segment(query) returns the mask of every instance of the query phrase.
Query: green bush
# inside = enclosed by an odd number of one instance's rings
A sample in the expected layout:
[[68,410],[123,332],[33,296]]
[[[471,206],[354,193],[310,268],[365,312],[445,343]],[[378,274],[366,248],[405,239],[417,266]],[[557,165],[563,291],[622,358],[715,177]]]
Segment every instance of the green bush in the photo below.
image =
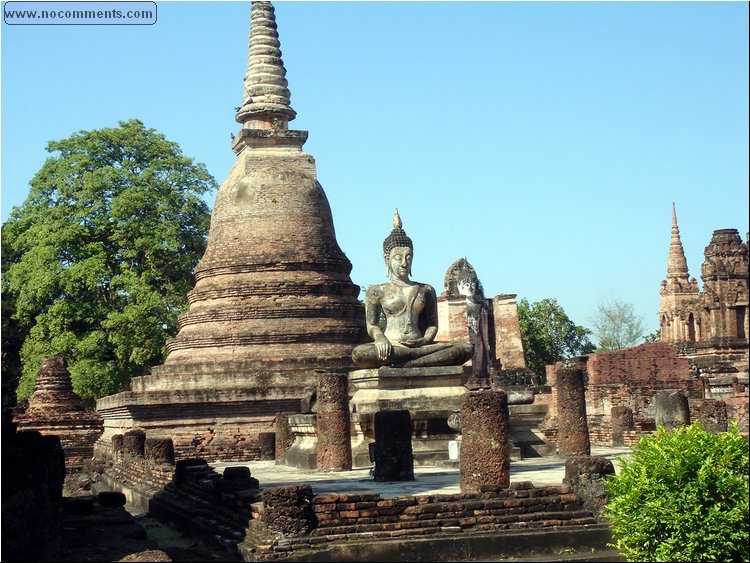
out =
[[696,422],[668,433],[661,426],[654,435],[643,437],[633,449],[632,460],[621,459],[621,470],[607,481],[610,498],[603,514],[611,523],[615,546],[630,561],[748,561],[750,533],[748,522],[748,440],[740,434],[736,423],[731,424],[728,433],[712,434]]

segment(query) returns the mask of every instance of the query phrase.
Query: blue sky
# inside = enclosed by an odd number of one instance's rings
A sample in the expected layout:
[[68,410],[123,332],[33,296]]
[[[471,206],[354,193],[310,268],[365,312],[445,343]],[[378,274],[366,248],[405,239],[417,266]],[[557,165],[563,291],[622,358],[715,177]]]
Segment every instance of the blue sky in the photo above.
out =
[[[614,298],[633,303],[650,331],[657,328],[658,290],[666,271],[673,200],[677,205],[678,220],[691,274],[699,278],[703,252],[715,228],[737,228],[744,240],[748,231],[748,4],[744,2],[581,2],[275,2],[282,52],[297,118],[289,127],[310,131],[305,150],[316,159],[318,175],[331,204],[339,244],[353,263],[352,280],[362,287],[385,280],[380,243],[390,231],[393,209],[397,207],[416,248],[412,277],[442,290],[443,276],[452,262],[465,255],[475,268],[488,296],[512,292],[533,301],[555,297],[575,322],[586,326],[599,301]],[[203,163],[221,184],[234,162],[229,133],[237,131],[233,109],[241,103],[249,27],[249,2],[158,2],[158,22],[152,26],[2,26],[2,220],[27,197],[28,182],[46,158],[45,144],[79,130],[116,126],[118,121],[136,117],[180,144],[185,154]]]

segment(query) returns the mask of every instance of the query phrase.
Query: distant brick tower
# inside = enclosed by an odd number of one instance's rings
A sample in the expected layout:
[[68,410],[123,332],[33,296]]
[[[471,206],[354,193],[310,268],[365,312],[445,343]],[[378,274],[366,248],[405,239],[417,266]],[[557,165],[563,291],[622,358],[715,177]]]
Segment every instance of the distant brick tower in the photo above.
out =
[[673,202],[671,239],[669,249],[666,279],[662,281],[660,292],[660,314],[661,341],[673,344],[689,341],[694,341],[699,337],[700,325],[696,316],[695,305],[699,299],[699,289],[696,279],[689,277],[688,267],[677,223],[676,210]]
[[135,425],[145,429],[148,435],[174,436],[176,456],[199,455],[210,460],[251,459],[258,455],[257,433],[270,430],[277,411],[300,412],[300,399],[315,383],[314,368],[345,371],[351,367],[351,349],[365,339],[363,307],[358,300],[359,287],[350,281],[351,264],[337,244],[329,202],[317,179],[314,158],[301,150],[308,132],[289,130],[287,124],[297,116],[290,102],[273,7],[269,2],[252,2],[247,75],[244,86],[244,100],[235,117],[242,127],[231,143],[238,160],[219,190],[212,214],[207,250],[196,268],[194,289],[188,294],[189,310],[179,317],[179,334],[167,343],[169,354],[163,365],[152,368],[151,374],[133,379],[130,391],[100,399],[96,408],[105,416],[106,432],[100,446],[105,449],[112,434]]
[[660,312],[661,340],[677,346],[680,356],[687,356],[698,373],[709,378],[724,376],[747,378],[748,362],[748,244],[742,241],[737,229],[720,229],[714,231],[710,242],[704,252],[705,259],[701,269],[703,289],[699,290],[695,278],[688,279],[687,266],[676,222],[676,214],[673,206],[673,222],[666,280],[662,281],[660,293]]

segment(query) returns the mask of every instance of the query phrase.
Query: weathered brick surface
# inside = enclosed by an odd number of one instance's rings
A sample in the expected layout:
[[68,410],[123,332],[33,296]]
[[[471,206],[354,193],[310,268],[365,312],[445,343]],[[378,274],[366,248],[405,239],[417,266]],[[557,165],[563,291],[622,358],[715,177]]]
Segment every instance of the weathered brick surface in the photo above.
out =
[[289,421],[289,416],[294,412],[281,412],[276,415],[275,422],[275,457],[277,464],[283,460],[284,456],[294,442],[294,436]]
[[344,372],[328,372],[321,370],[317,370],[318,381],[317,394],[317,466],[319,470],[350,470],[352,466],[352,451],[351,446],[348,383],[348,375]]
[[738,424],[739,430],[746,435],[748,435],[749,419],[749,413],[750,403],[747,395],[744,396],[732,397],[724,399],[725,404],[727,405],[727,415],[729,419],[737,420]]
[[144,430],[136,429],[124,433],[123,438],[123,452],[126,457],[134,457],[143,458],[145,450],[145,444],[146,436]]
[[[340,542],[351,542],[402,537],[439,537],[474,532],[542,528],[556,526],[576,526],[597,523],[596,519],[591,512],[585,509],[579,496],[571,493],[570,486],[535,487],[530,482],[515,483],[508,488],[492,485],[482,486],[483,492],[410,496],[381,499],[378,493],[321,494],[312,497],[312,508],[316,524],[307,535],[280,539],[266,538],[246,546],[254,550],[254,558],[261,560],[274,559],[281,554],[289,554],[297,550],[313,550]],[[267,515],[253,512],[254,519],[266,519]]]
[[478,492],[483,485],[493,485],[501,487],[508,487],[510,483],[510,445],[508,404],[506,392],[501,391],[480,391],[466,394],[462,397],[460,414],[461,420],[462,439],[460,457],[460,485],[462,492]]
[[270,530],[286,536],[293,536],[305,534],[315,526],[315,514],[312,507],[313,494],[310,485],[292,485],[294,486],[275,487],[264,490],[261,496],[263,503],[264,521]]
[[666,430],[672,430],[678,427],[686,425],[690,423],[690,412],[687,395],[681,391],[677,390],[658,390],[655,398],[656,410],[656,424],[664,426]]
[[588,360],[586,366],[589,386],[626,383],[634,384],[661,384],[671,382],[682,382],[689,378],[689,360],[678,356],[674,347],[665,343],[646,343],[641,345],[614,351],[591,354],[587,356]]
[[558,370],[556,376],[558,423],[557,443],[559,456],[579,455],[590,455],[590,440],[587,420],[586,403],[584,384],[584,370],[579,367],[575,368],[563,368]]
[[150,438],[146,437],[144,444],[144,457],[149,460],[155,463],[161,463],[174,464],[175,459],[173,443],[171,439],[163,438]]
[[727,406],[724,401],[709,399],[703,399],[697,407],[698,413],[698,419],[706,430],[717,433],[727,431]]
[[613,463],[607,459],[602,457],[585,455],[569,457],[566,461],[563,483],[571,486],[571,491],[583,499],[584,508],[598,515],[601,511],[609,498],[607,489],[603,479],[609,475],[614,475],[615,471]]

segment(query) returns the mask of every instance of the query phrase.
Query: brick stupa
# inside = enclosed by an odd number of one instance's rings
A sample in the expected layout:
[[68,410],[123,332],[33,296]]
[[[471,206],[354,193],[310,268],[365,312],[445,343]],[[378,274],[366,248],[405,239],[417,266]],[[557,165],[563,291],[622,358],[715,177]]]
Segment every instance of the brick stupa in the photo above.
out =
[[60,438],[65,458],[66,473],[71,474],[81,470],[83,461],[93,458],[93,448],[95,441],[102,435],[102,420],[98,413],[84,410],[80,397],[74,393],[69,372],[63,355],[43,358],[36,380],[34,393],[28,398],[28,406],[14,418],[19,430],[35,430],[44,435],[54,435]]
[[151,437],[173,437],[177,457],[198,456],[211,460],[247,460],[259,457],[258,433],[272,431],[276,412],[298,412],[306,390],[316,385],[314,368],[343,371],[351,368],[351,350],[366,339],[363,306],[358,302],[359,287],[350,280],[351,265],[336,241],[331,211],[325,193],[316,178],[315,159],[301,150],[308,133],[286,128],[296,113],[291,107],[273,8],[269,2],[252,2],[248,65],[244,98],[235,118],[243,126],[231,143],[237,161],[219,190],[214,207],[206,251],[196,269],[194,289],[188,294],[189,310],[180,316],[178,336],[167,342],[169,354],[163,365],[153,367],[150,374],[132,379],[131,390],[101,399],[96,406],[105,418],[105,434],[98,445],[106,454],[111,436],[139,426]]

